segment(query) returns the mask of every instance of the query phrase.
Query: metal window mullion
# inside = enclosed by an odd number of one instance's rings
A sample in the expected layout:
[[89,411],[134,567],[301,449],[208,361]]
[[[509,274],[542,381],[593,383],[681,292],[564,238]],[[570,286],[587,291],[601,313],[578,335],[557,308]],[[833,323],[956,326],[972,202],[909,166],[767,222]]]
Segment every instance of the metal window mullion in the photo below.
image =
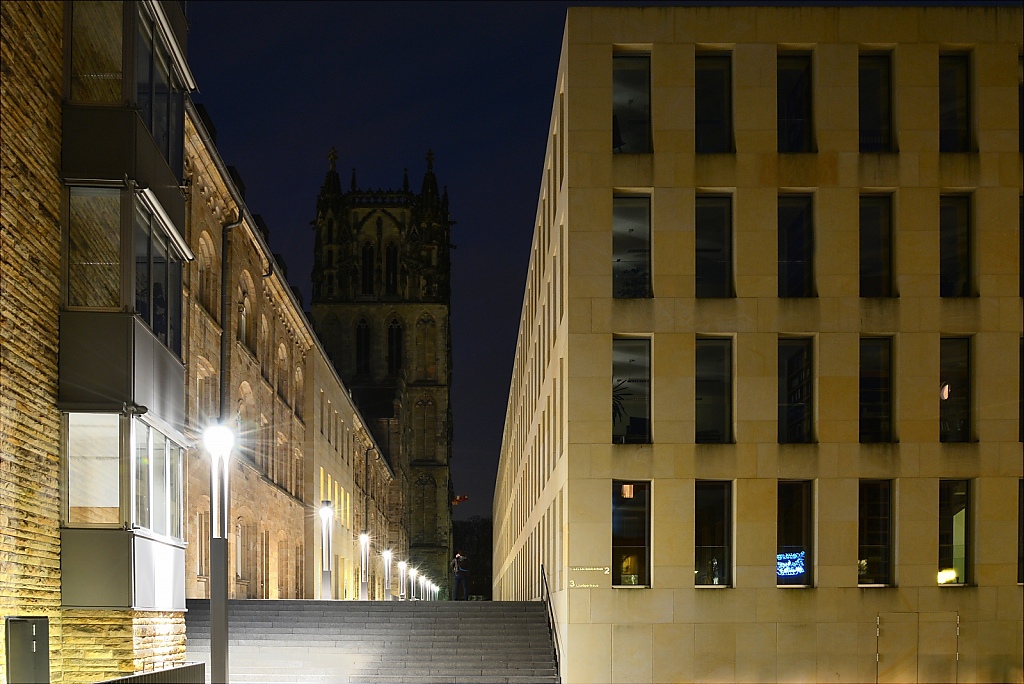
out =
[[136,479],[135,475],[136,459],[135,447],[136,443],[135,433],[137,422],[131,414],[122,414],[119,421],[120,429],[120,487],[119,500],[122,528],[131,529],[134,516],[136,496]]

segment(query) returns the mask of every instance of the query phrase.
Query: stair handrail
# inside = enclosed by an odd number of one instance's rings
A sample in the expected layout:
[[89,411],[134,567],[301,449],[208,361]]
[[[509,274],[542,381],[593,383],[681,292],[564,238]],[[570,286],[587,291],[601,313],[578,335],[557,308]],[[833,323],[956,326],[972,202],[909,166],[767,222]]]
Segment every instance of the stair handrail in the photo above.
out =
[[546,608],[549,631],[554,636],[555,656],[555,667],[556,675],[560,682],[560,661],[561,643],[550,595],[550,591],[545,569],[543,564],[540,564],[540,571],[542,599],[545,604]]

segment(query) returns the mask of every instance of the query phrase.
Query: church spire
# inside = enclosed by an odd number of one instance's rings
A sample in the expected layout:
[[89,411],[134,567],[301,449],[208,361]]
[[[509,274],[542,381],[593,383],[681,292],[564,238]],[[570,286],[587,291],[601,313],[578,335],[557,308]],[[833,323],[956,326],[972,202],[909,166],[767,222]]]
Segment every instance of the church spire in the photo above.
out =
[[326,208],[338,199],[342,193],[340,183],[340,179],[336,170],[336,161],[338,156],[336,149],[332,146],[328,154],[329,166],[317,200],[317,208],[318,216],[322,215]]
[[427,169],[423,181],[421,192],[421,198],[425,207],[429,209],[437,207],[439,200],[439,194],[437,180],[433,170],[434,155],[432,150],[428,150],[426,156]]

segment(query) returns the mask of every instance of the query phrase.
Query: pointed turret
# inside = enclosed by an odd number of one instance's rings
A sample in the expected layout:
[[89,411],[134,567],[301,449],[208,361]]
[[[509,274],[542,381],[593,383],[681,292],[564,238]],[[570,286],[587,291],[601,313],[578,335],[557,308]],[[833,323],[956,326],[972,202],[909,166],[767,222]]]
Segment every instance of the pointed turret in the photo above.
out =
[[421,199],[424,209],[429,210],[437,207],[439,203],[439,194],[437,180],[433,170],[434,153],[429,149],[426,156],[427,168],[423,181],[421,192]]
[[341,197],[340,179],[336,169],[336,161],[338,156],[335,148],[332,145],[328,157],[330,164],[319,194],[317,204],[317,212],[318,218]]

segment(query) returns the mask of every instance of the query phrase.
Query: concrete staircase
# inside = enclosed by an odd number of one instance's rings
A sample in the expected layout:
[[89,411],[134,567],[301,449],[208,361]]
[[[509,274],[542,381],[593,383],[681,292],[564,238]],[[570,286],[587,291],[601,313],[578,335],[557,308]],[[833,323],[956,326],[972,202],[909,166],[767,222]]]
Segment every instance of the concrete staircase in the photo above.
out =
[[[284,600],[241,600],[229,602],[229,670],[231,683],[418,684],[556,684],[558,680],[553,643],[547,622],[545,604],[538,602],[381,602]],[[209,600],[188,600],[186,618],[187,660],[207,663],[207,680],[210,676]]]

